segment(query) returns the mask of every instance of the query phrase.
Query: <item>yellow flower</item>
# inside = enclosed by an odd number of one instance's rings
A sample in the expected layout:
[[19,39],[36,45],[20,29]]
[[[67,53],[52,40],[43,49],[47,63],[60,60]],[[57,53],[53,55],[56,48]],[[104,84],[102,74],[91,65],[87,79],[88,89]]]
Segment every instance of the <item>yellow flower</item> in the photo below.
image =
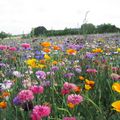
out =
[[112,85],[112,90],[113,90],[120,93],[120,83],[117,83],[117,82]]
[[91,90],[93,88],[89,85],[85,84],[85,90]]
[[1,102],[0,103],[0,108],[4,109],[5,108],[7,107],[7,103],[3,101]]
[[104,51],[100,48],[95,48],[97,49],[93,49],[92,52],[95,53],[102,53]]
[[51,59],[49,55],[45,54],[44,57],[46,60],[50,60]]
[[120,112],[120,100],[118,101],[113,102],[111,106],[113,107],[113,110],[117,110],[115,111]]
[[67,54],[72,55],[76,55],[77,51],[73,49],[69,49],[65,52],[67,52]]
[[117,52],[120,52],[120,48],[117,48]]

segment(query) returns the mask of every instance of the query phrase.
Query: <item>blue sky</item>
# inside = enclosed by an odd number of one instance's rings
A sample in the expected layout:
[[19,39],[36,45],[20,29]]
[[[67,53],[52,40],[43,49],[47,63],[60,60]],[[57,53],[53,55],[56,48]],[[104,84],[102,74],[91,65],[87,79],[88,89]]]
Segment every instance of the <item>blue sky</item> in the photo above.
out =
[[120,0],[0,0],[0,31],[4,31],[13,34],[29,33],[30,32],[32,28],[39,26],[44,26],[48,29],[63,29],[66,27],[70,28],[80,27],[83,22],[85,15],[85,14],[88,10],[89,12],[87,16],[87,22],[90,23],[97,25],[104,23],[110,23],[120,27],[120,15],[119,13],[120,9],[119,4],[120,6]]

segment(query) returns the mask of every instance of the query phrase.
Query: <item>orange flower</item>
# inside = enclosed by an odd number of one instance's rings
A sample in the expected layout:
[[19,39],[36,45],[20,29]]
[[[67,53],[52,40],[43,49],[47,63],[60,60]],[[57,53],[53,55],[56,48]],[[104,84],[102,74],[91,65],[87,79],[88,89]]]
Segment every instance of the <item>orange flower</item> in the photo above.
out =
[[53,46],[53,49],[56,50],[60,50],[60,47],[58,46]]
[[120,112],[120,100],[118,101],[116,101],[112,103],[113,110],[117,110],[115,111]]
[[75,87],[74,91],[78,93],[81,91],[81,87],[80,86],[76,86],[78,87]]
[[92,52],[95,53],[102,53],[104,51],[100,48],[95,48],[97,49],[93,49]]
[[95,82],[91,80],[86,79],[85,82],[85,88],[86,90],[90,90],[93,89]]
[[44,60],[40,60],[40,64],[45,64],[46,62],[46,60],[42,59]]
[[120,93],[120,83],[117,83],[117,82],[112,85],[112,90],[116,91],[116,92]]
[[48,48],[44,48],[43,51],[47,53],[51,52],[52,51]]
[[51,43],[49,42],[43,42],[42,41],[41,46],[46,47],[50,47],[51,45]]
[[3,98],[10,96],[10,93],[8,92],[3,92],[2,94]]
[[70,103],[68,103],[68,107],[73,109],[75,106],[74,104]]
[[53,61],[52,64],[55,65],[58,63],[57,61]]
[[85,82],[87,85],[94,86],[95,82],[91,80],[87,80],[86,78]]
[[80,80],[84,80],[84,77],[83,76],[79,76],[79,78]]
[[69,49],[65,52],[67,52],[67,54],[72,55],[76,55],[77,51],[73,49]]
[[3,101],[4,102],[0,102],[0,108],[2,108],[3,109],[7,107],[7,103]]

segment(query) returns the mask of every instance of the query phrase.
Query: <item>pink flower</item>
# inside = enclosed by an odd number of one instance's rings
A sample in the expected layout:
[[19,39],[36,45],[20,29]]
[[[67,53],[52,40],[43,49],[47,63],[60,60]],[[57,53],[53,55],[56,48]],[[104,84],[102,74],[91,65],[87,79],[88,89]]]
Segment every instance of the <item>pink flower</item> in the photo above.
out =
[[64,117],[63,120],[76,120],[76,118],[74,117]]
[[18,97],[22,103],[29,101],[34,99],[33,92],[30,90],[23,90],[19,92]]
[[16,51],[18,49],[15,47],[9,47],[9,50],[12,51]]
[[34,94],[39,94],[43,93],[44,89],[42,86],[38,86],[34,85],[35,86],[31,86],[30,89]]
[[85,71],[88,73],[97,73],[97,70],[95,69],[91,69],[89,68]]
[[6,50],[7,48],[8,47],[4,45],[0,45],[0,50]]
[[82,102],[83,101],[83,97],[79,95],[73,94],[69,95],[68,94],[67,103],[71,103],[75,105],[76,105]]
[[120,80],[120,75],[116,74],[117,73],[112,73],[111,76],[112,79],[115,80]]
[[26,48],[30,48],[30,44],[26,43],[21,44],[22,47],[26,49]]
[[63,86],[63,90],[62,88],[61,92],[64,96],[64,94],[69,94],[70,92],[70,91],[74,90],[72,91],[76,90],[77,86],[75,84],[71,83],[65,82]]
[[51,111],[50,107],[46,106],[42,105],[44,106],[38,105],[37,105],[33,108],[32,115],[31,113],[32,120],[41,120],[41,118],[46,117],[50,115]]

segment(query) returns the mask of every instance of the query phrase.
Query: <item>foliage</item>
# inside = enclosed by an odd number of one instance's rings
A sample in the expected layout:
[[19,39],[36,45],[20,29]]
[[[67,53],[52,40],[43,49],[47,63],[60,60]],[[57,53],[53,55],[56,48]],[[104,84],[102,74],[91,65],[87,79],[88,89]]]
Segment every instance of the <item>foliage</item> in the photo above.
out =
[[33,29],[32,28],[31,35],[36,36],[42,35],[46,33],[47,29],[43,26],[38,26],[40,27],[37,27]]
[[116,25],[106,24],[100,24],[102,25],[98,25],[96,28],[96,33],[109,33],[120,32],[120,29],[115,26]]
[[0,38],[3,39],[9,36],[10,35],[4,32],[1,32],[0,34]]
[[80,33],[83,34],[91,34],[95,33],[95,29],[96,29],[95,25],[94,25],[90,23],[86,23],[82,25],[81,26]]

